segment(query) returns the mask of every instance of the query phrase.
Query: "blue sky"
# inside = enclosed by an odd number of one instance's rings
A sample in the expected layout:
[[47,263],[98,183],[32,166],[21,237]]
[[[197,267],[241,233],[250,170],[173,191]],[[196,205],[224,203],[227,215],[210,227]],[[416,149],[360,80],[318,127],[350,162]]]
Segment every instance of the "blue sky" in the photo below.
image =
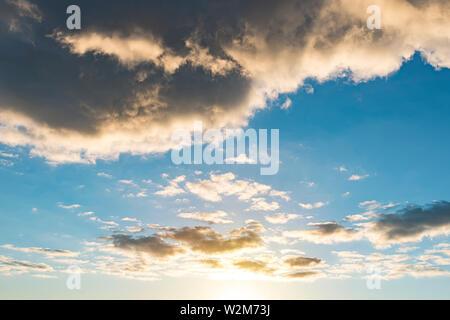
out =
[[[188,67],[181,64],[174,72],[161,57],[181,55],[168,39],[174,34],[142,25],[163,40],[138,47],[149,57],[155,49],[167,52],[149,62],[131,48],[135,33],[123,38],[102,38],[111,26],[101,20],[92,28],[50,39],[42,36],[55,28],[58,7],[36,1],[36,7],[13,6],[1,19],[0,40],[19,52],[31,43],[23,35],[30,27],[37,44],[31,58],[39,66],[40,53],[56,56],[70,65],[69,71],[59,71],[57,63],[38,71],[43,83],[31,85],[32,71],[20,70],[9,80],[1,79],[0,120],[0,294],[0,298],[87,299],[204,299],[213,298],[296,299],[450,299],[449,282],[450,185],[449,70],[438,38],[426,51],[419,41],[409,54],[391,52],[393,45],[382,49],[385,59],[368,56],[362,65],[344,59],[335,66],[295,76],[282,69],[284,61],[273,68],[263,54],[272,54],[281,61],[286,57],[270,51],[255,57],[262,60],[264,72],[236,48],[217,40],[231,59],[225,60],[204,37],[208,55],[186,41]],[[202,120],[210,127],[222,129],[236,124],[255,129],[280,129],[280,169],[276,175],[261,175],[259,164],[210,165],[173,164],[167,138],[174,122],[189,126],[190,120]],[[68,268],[80,271],[80,289],[69,289],[66,281],[75,275]],[[2,53],[0,59],[11,70],[18,69],[11,57]],[[69,80],[71,71],[80,72],[78,80]],[[406,38],[398,40],[406,49],[411,45]],[[394,26],[387,21],[386,39]],[[132,77],[144,78],[130,87]],[[259,22],[243,16],[258,29]],[[22,83],[24,88],[17,92],[16,83]],[[12,29],[13,21],[24,29]],[[404,6],[404,0],[395,0],[396,5]],[[288,108],[281,108],[286,101],[292,101]],[[117,41],[117,50],[107,46]],[[81,49],[86,42],[93,48]],[[75,102],[62,99],[75,96]],[[126,29],[119,20],[117,28]],[[57,83],[65,78],[69,84]],[[390,63],[391,55],[398,63]],[[311,57],[319,52],[308,51]]]

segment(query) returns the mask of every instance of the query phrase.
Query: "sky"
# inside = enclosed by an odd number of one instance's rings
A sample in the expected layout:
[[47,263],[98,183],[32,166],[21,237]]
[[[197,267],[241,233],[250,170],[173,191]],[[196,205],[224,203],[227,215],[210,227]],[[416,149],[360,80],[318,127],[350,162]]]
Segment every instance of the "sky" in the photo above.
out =
[[[0,0],[0,299],[450,299],[450,166],[450,108],[450,4],[446,1],[433,0],[347,1],[218,1],[136,1],[128,2],[74,1]],[[243,163],[207,164],[174,164],[172,153],[179,150],[172,133],[182,128],[190,136],[199,120],[205,130],[225,130],[229,128],[279,130],[279,170],[272,175],[261,175],[262,164],[243,155]],[[81,29],[68,30],[66,8],[75,2],[81,10]],[[380,8],[381,29],[370,29],[366,23],[370,4]],[[277,151],[272,139],[269,154]]]

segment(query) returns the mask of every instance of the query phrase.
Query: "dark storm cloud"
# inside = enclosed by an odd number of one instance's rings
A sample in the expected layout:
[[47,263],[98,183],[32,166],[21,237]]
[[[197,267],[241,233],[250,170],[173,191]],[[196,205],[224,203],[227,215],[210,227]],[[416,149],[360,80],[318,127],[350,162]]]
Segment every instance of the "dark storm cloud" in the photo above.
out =
[[[446,50],[448,35],[444,33],[436,34],[435,30],[447,30],[445,23],[450,16],[449,6],[443,1],[394,0],[379,2],[387,14],[383,16],[383,29],[372,31],[366,27],[366,7],[373,3],[325,0],[219,1],[193,0],[146,1],[142,0],[118,1],[82,0],[78,1],[0,0],[0,124],[0,142],[13,146],[30,145],[33,155],[44,157],[51,163],[80,162],[91,163],[98,159],[113,159],[123,152],[138,154],[166,151],[173,147],[168,141],[175,127],[191,128],[193,120],[202,120],[207,127],[243,126],[255,111],[266,106],[266,99],[274,99],[281,93],[295,92],[308,77],[324,81],[347,73],[356,82],[389,75],[418,50],[433,67],[449,67],[450,61]],[[81,30],[66,30],[66,8],[73,4],[80,5],[82,15]],[[429,4],[437,5],[440,10],[427,10]]]
[[128,235],[119,234],[111,236],[113,243],[116,248],[138,252],[145,253],[155,257],[162,258],[173,256],[182,252],[182,250],[176,246],[171,245],[167,243],[161,238],[157,236],[152,236],[137,238],[135,239]]
[[426,236],[434,236],[450,233],[450,202],[444,201],[436,202],[424,207],[414,206],[409,206],[392,214],[381,215],[379,220],[365,224],[368,231],[368,238],[378,246],[385,246],[391,244],[398,243],[415,242],[419,241]]

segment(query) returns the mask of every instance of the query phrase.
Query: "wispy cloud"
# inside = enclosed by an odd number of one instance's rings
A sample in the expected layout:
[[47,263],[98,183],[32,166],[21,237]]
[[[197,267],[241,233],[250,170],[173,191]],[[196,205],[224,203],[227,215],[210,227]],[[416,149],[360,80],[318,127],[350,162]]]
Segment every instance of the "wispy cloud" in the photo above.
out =
[[357,181],[365,179],[369,177],[369,175],[368,174],[364,175],[358,175],[354,174],[352,175],[347,179],[350,181]]
[[308,210],[324,207],[324,206],[328,205],[328,202],[324,202],[320,201],[321,202],[309,203],[299,203],[298,205],[302,208]]
[[226,224],[233,223],[233,221],[225,218],[229,216],[226,212],[219,210],[221,211],[213,212],[200,212],[182,213],[178,214],[179,217],[188,219],[192,219],[206,222],[214,224]]

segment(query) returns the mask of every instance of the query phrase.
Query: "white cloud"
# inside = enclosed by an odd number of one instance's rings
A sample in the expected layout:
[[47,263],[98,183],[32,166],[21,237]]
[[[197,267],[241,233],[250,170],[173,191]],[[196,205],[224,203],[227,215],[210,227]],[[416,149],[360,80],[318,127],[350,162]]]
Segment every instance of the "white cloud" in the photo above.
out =
[[309,187],[313,187],[315,186],[315,182],[311,181],[302,181],[299,183],[305,184]]
[[250,158],[245,155],[247,154],[239,154],[239,156],[230,158],[227,158],[224,160],[226,164],[255,164],[256,162],[255,160]]
[[278,213],[271,216],[265,216],[265,218],[269,223],[276,224],[285,224],[292,220],[297,219],[302,217],[301,215],[293,214]]
[[290,201],[291,198],[290,197],[287,192],[283,191],[273,190],[270,191],[270,196],[275,197],[279,197],[286,201]]
[[181,213],[177,215],[182,218],[191,219],[217,224],[228,224],[233,223],[233,221],[225,218],[229,215],[227,213],[221,210],[220,210],[216,212],[203,212]]
[[309,210],[323,207],[327,205],[329,203],[327,202],[316,202],[314,203],[299,203],[298,205],[304,209]]

